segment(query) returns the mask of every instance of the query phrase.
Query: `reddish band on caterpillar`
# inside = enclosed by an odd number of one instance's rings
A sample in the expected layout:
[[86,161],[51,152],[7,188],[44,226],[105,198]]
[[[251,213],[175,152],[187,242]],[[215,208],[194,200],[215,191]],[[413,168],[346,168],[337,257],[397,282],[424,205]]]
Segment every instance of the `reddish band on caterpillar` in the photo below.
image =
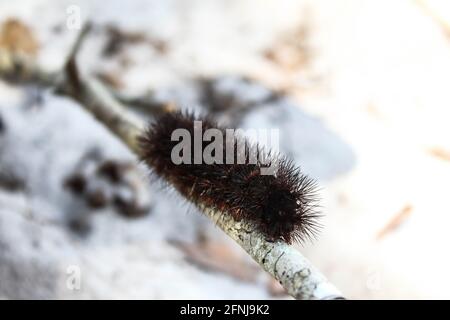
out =
[[[172,160],[173,150],[181,142],[172,140],[173,131],[183,129],[193,137],[195,133],[194,122],[201,121],[203,129],[217,129],[226,137],[226,129],[219,126],[209,117],[198,117],[188,112],[165,113],[150,123],[145,133],[139,139],[144,161],[158,177],[168,182],[183,196],[197,205],[219,210],[225,214],[229,214],[236,220],[244,220],[251,223],[270,241],[283,240],[288,243],[314,238],[320,226],[318,222],[319,214],[315,181],[307,176],[287,158],[266,150],[257,144],[250,143],[246,138],[237,134],[233,135],[232,142],[234,153],[232,157],[235,161],[231,163],[209,163],[194,161],[194,143],[190,144],[189,161],[177,164]],[[261,174],[262,170],[275,164],[277,169],[273,175]],[[212,142],[203,140],[201,152]],[[225,144],[223,144],[223,155],[227,152]],[[244,158],[242,156],[242,145],[244,145]],[[237,160],[243,158],[244,162]]]

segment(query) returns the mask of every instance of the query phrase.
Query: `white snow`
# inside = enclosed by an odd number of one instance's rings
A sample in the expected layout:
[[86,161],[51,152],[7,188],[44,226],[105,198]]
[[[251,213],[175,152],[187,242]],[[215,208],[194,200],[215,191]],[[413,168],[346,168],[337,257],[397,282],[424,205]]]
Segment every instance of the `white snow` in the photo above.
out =
[[[38,59],[41,64],[51,69],[59,67],[78,31],[65,29],[66,7],[72,4],[79,5],[84,19],[89,15],[97,24],[115,23],[125,30],[143,31],[150,36],[167,42],[170,49],[162,56],[149,46],[140,44],[124,49],[132,62],[128,68],[121,67],[117,61],[101,57],[100,52],[105,39],[101,31],[97,31],[88,39],[79,59],[85,73],[103,70],[121,71],[126,93],[134,94],[152,90],[161,90],[159,94],[190,105],[197,102],[194,91],[176,89],[187,85],[192,78],[200,76],[244,75],[276,88],[288,88],[289,97],[275,109],[268,103],[242,118],[243,127],[280,127],[283,150],[294,158],[306,172],[320,180],[324,228],[318,241],[299,249],[350,298],[448,298],[450,260],[446,245],[450,239],[446,229],[449,223],[447,192],[450,188],[449,162],[432,155],[429,149],[438,148],[449,152],[450,42],[440,25],[418,2],[433,4],[445,20],[450,10],[445,0],[401,1],[350,0],[346,1],[307,0],[291,1],[228,0],[192,1],[174,0],[86,1],[17,0],[0,2],[0,20],[14,15],[31,25],[42,45]],[[89,147],[98,146],[105,155],[122,159],[134,159],[127,149],[73,102],[45,93],[43,107],[25,108],[22,90],[0,83],[0,115],[6,119],[7,131],[0,139],[0,168],[26,178],[26,192],[0,192],[0,296],[7,298],[23,297],[48,298],[270,298],[263,282],[243,283],[225,275],[206,272],[186,262],[181,252],[166,241],[173,238],[194,242],[197,230],[204,230],[210,237],[227,241],[238,250],[212,223],[154,184],[148,183],[156,199],[156,207],[148,217],[132,221],[125,220],[107,210],[93,217],[93,234],[83,240],[69,232],[65,226],[70,197],[61,187],[61,179]],[[286,72],[265,58],[261,52],[304,21],[305,13],[311,24],[309,41],[314,50],[312,61],[297,70]],[[412,206],[411,214],[400,226],[378,241],[375,235],[406,205]],[[74,292],[66,288],[69,265],[80,266],[83,289]],[[59,34],[51,30],[58,25],[63,27]],[[247,99],[259,99],[253,90]]]

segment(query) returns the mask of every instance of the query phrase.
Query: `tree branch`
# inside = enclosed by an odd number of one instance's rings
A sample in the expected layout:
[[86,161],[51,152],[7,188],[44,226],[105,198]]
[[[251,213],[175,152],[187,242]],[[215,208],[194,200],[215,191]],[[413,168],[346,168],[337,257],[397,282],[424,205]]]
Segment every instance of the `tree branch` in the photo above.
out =
[[[93,78],[81,76],[76,63],[76,55],[80,48],[84,38],[88,33],[89,27],[85,27],[78,37],[63,69],[58,73],[46,72],[34,65],[30,60],[19,57],[11,57],[11,59],[0,59],[0,77],[10,82],[34,84],[43,87],[55,88],[57,93],[71,97],[106,126],[130,148],[136,155],[141,156],[141,151],[138,145],[137,138],[143,131],[144,125],[139,119],[125,110],[125,106],[100,82]],[[213,221],[229,236],[234,240],[266,271],[279,281],[289,294],[296,299],[342,299],[340,292],[305,258],[294,248],[281,241],[270,242],[249,223],[234,220],[230,215],[208,208],[201,208],[205,215]]]

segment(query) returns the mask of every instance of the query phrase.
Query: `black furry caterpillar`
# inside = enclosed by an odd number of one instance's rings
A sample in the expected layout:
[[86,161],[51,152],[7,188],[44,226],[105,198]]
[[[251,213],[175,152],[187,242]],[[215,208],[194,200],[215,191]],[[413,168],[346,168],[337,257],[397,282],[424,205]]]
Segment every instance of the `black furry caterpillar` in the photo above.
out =
[[[171,159],[172,150],[179,142],[170,140],[175,129],[185,129],[194,137],[194,121],[202,121],[203,129],[218,128],[225,136],[225,129],[217,126],[215,122],[208,118],[197,118],[191,113],[174,112],[162,115],[150,124],[144,135],[139,138],[143,156],[142,160],[148,165],[156,175],[170,182],[178,192],[195,204],[214,208],[231,215],[237,220],[243,219],[250,222],[271,241],[281,239],[289,243],[314,237],[319,226],[316,219],[320,216],[317,211],[316,186],[314,181],[301,173],[300,169],[295,167],[291,161],[286,158],[265,153],[267,162],[250,162],[247,155],[243,164],[217,164],[193,164],[194,152],[191,152],[191,164],[182,163],[177,165]],[[246,152],[264,153],[263,148],[249,143],[245,138],[234,134],[232,143],[236,146],[240,141],[244,141]],[[277,160],[277,171],[275,175],[261,175],[261,169]],[[202,141],[202,150],[210,143]],[[238,148],[235,148],[234,161],[238,156]]]

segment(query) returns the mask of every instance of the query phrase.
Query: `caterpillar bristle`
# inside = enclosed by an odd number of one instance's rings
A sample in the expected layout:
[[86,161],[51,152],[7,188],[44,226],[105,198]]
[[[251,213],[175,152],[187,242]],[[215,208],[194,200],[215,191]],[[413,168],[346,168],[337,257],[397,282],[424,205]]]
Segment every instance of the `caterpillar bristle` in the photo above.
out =
[[[282,240],[288,243],[297,242],[314,239],[320,228],[317,192],[317,186],[314,180],[305,175],[288,159],[249,142],[244,138],[236,135],[232,138],[235,146],[244,139],[246,152],[255,152],[264,156],[267,161],[250,162],[246,154],[244,163],[224,164],[217,163],[209,164],[204,163],[194,164],[194,152],[191,152],[191,164],[175,164],[171,159],[172,149],[180,142],[170,140],[175,129],[185,129],[194,137],[194,121],[202,121],[203,130],[216,128],[225,135],[225,129],[220,127],[211,119],[207,117],[198,117],[190,112],[178,112],[162,114],[149,125],[145,133],[139,139],[142,152],[142,159],[158,177],[168,182],[182,195],[195,204],[220,210],[238,220],[244,219],[252,224],[271,241]],[[276,174],[272,175],[261,175],[261,169],[274,163],[278,164]],[[202,152],[210,142],[202,141]],[[233,156],[234,161],[238,156],[237,151]],[[223,155],[226,150],[224,146]]]

